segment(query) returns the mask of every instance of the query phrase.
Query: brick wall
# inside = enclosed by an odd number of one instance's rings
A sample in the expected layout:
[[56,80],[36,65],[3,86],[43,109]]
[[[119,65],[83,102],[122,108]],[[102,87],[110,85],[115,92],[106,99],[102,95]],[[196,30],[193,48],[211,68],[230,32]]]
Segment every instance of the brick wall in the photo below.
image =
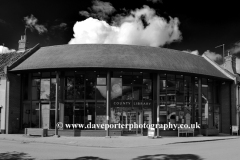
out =
[[8,73],[8,77],[10,82],[9,91],[10,89],[9,100],[9,122],[8,127],[9,125],[9,132],[7,133],[19,133],[20,125],[20,115],[21,97],[21,76],[18,76],[14,74]]

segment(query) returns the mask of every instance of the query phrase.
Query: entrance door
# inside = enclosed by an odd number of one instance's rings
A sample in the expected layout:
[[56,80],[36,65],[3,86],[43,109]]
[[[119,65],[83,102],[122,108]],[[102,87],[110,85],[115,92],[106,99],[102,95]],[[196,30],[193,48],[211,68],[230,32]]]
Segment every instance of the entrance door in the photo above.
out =
[[[128,125],[128,127],[123,129],[123,134],[127,135],[130,134],[141,134],[141,129],[139,129],[135,126],[139,126],[139,124],[140,124],[142,120],[141,115],[142,117],[141,111],[134,107],[123,107],[122,116],[122,120],[121,120],[123,124]],[[131,125],[133,126],[130,126]]]
[[42,123],[41,121],[42,127],[43,128],[49,129],[50,125],[50,105],[48,104],[41,104],[41,117]]

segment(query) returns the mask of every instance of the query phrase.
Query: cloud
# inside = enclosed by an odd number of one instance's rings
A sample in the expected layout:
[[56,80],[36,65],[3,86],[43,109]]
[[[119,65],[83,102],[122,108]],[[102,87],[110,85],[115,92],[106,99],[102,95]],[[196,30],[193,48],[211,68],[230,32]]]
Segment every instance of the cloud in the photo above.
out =
[[34,29],[38,31],[39,34],[41,34],[45,32],[47,32],[47,30],[45,26],[43,25],[38,24],[38,20],[35,16],[34,18],[34,15],[29,16],[25,17],[24,18],[26,24],[26,27],[31,29],[32,32]]
[[222,60],[222,56],[221,55],[214,52],[212,52],[208,50],[203,53],[209,58],[214,61],[217,61]]
[[240,42],[238,42],[234,44],[234,48],[233,46],[229,51],[232,53],[230,54],[236,54],[240,52]]
[[189,53],[195,55],[199,55],[199,51],[197,50],[193,51],[189,50],[184,50],[183,52]]
[[148,0],[146,1],[150,1],[154,3],[163,3],[163,0]]
[[80,11],[79,14],[86,17],[90,17],[97,18],[102,20],[107,19],[109,18],[109,14],[110,15],[116,11],[114,7],[110,4],[112,3],[106,2],[104,2],[96,0],[92,2],[94,3],[93,4],[91,8],[89,8],[89,12],[87,11]]
[[145,6],[141,9],[137,9],[126,16],[121,18],[118,26],[113,26],[109,24],[105,21],[92,18],[91,17],[83,21],[76,22],[73,28],[74,33],[74,37],[70,40],[69,44],[97,43],[112,44],[121,44],[140,45],[157,47],[177,41],[181,41],[182,38],[181,33],[179,30],[179,26],[180,22],[179,22],[178,18],[169,18],[170,20],[168,21],[162,17],[157,16],[154,10],[148,7],[149,6]]
[[10,49],[7,47],[0,45],[0,54],[8,53],[13,52],[17,51],[16,50],[12,49]]
[[65,23],[61,23],[57,25],[51,27],[51,29],[55,29],[53,30],[57,29],[62,30],[66,30],[67,28],[67,24]]

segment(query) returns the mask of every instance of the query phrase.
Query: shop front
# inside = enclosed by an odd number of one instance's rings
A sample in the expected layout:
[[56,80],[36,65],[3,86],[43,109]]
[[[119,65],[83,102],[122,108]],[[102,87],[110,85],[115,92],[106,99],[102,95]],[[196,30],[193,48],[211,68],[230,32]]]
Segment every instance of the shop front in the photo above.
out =
[[[187,124],[189,125],[199,123],[205,128],[214,128],[219,130],[219,109],[220,105],[219,100],[219,86],[221,81],[214,79],[181,74],[165,72],[156,73],[135,71],[136,72],[124,71],[109,71],[109,84],[107,78],[107,72],[103,70],[93,71],[76,70],[76,71],[59,71],[59,85],[57,121],[63,124],[63,128],[59,129],[60,132],[85,132],[90,130],[92,134],[105,134],[105,128],[99,127],[101,124],[123,124],[127,127],[122,128],[118,127],[109,130],[120,131],[122,135],[146,135],[147,128],[142,127],[145,124]],[[21,128],[47,128],[52,133],[54,133],[56,122],[55,118],[56,108],[56,72],[34,72],[24,74],[22,79],[23,89],[22,117]],[[107,106],[107,89],[109,85],[109,108]],[[79,127],[75,128],[70,124],[83,124],[85,127]],[[167,128],[167,132],[173,130],[172,128]],[[201,102],[201,108],[199,108],[199,99]],[[86,127],[90,124],[95,127]],[[157,85],[159,85],[159,91],[157,92]]]

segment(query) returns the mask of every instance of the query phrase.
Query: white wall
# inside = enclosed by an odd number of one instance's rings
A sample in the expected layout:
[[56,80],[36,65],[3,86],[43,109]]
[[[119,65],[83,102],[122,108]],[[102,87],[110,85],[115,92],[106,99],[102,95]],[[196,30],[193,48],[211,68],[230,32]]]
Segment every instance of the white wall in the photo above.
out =
[[5,104],[6,100],[6,77],[1,77],[0,86],[0,106],[2,106],[1,111],[0,122],[1,120],[0,125],[0,131],[3,130],[5,130],[5,113],[6,113],[5,109],[6,105],[5,107],[6,102]]

